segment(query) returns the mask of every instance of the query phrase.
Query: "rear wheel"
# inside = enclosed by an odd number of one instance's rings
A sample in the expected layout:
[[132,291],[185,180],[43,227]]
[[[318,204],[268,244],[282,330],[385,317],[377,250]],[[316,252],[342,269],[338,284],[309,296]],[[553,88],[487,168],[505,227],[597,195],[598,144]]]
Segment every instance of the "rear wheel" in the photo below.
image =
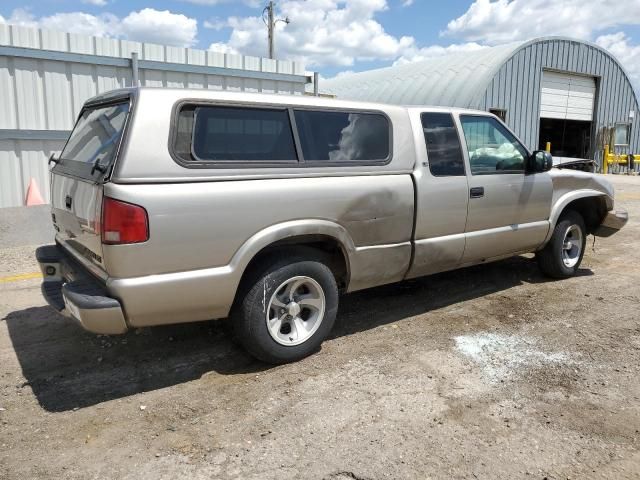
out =
[[338,291],[335,279],[330,269],[319,261],[305,261],[285,262],[281,261],[270,264],[246,284],[244,292],[233,307],[230,320],[233,326],[235,338],[255,357],[265,362],[277,364],[295,361],[305,357],[318,350],[334,324],[338,303]]
[[537,253],[537,258],[540,269],[546,275],[557,279],[567,278],[575,275],[580,266],[584,254],[586,242],[586,230],[584,220],[581,215],[574,211],[567,211],[561,215],[556,225],[552,236],[549,242],[541,251]]

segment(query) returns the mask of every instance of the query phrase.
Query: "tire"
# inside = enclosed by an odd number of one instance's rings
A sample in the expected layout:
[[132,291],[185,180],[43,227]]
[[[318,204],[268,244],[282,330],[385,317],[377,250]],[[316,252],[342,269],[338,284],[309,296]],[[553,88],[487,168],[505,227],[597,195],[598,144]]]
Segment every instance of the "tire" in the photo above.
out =
[[297,361],[317,351],[333,327],[338,307],[338,288],[333,274],[329,268],[319,261],[282,259],[266,263],[242,288],[230,315],[235,337],[251,355],[264,362],[274,364],[281,364]]
[[[583,217],[577,212],[570,210],[561,215],[555,227],[552,237],[544,248],[540,251],[536,255],[540,269],[546,275],[552,278],[559,279],[569,278],[575,275],[579,268],[583,258],[586,244],[586,238],[587,234]],[[566,240],[572,244],[569,249],[569,244],[565,244]]]

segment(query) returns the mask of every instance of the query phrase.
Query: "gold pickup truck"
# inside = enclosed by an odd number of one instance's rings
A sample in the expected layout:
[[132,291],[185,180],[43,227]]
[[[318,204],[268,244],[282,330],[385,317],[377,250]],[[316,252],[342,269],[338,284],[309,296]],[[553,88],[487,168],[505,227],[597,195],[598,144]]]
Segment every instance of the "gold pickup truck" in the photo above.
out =
[[602,177],[583,172],[553,168],[548,152],[530,152],[498,118],[486,112],[444,108],[406,107],[307,97],[175,89],[133,88],[111,92],[88,100],[61,155],[51,159],[52,216],[57,243],[39,248],[36,254],[44,275],[42,290],[49,303],[94,333],[117,334],[132,328],[229,317],[237,339],[257,358],[274,363],[292,362],[316,351],[333,326],[340,294],[535,251],[543,273],[556,278],[571,277],[579,268],[588,234],[611,236],[627,222],[626,212],[614,209],[613,187]]

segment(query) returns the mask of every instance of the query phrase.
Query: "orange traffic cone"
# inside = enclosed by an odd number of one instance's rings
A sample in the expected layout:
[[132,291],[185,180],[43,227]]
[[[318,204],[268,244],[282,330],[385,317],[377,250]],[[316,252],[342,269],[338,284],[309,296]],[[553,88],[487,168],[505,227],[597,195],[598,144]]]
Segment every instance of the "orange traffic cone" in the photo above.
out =
[[26,198],[26,206],[30,206],[41,205],[45,204],[39,189],[37,183],[34,178],[31,178],[28,188]]

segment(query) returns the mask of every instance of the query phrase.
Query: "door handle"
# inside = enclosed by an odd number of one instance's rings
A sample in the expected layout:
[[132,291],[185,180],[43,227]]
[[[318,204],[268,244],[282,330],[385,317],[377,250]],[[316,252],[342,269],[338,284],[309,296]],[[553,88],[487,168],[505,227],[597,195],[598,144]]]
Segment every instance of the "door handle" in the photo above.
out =
[[65,199],[65,205],[67,209],[71,209],[72,203],[72,197],[67,195]]
[[470,198],[480,198],[484,196],[484,187],[474,187],[470,189]]

